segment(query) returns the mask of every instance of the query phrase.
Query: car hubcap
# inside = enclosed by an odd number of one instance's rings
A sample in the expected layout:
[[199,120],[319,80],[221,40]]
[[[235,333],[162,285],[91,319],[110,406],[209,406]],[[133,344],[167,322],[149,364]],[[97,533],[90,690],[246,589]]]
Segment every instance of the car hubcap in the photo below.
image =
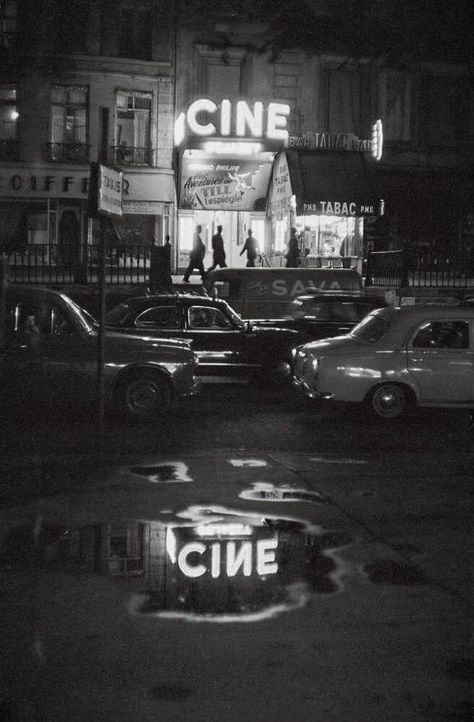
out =
[[402,389],[395,386],[388,387],[382,387],[375,392],[373,403],[375,411],[381,416],[386,417],[394,417],[399,415],[403,411],[405,404],[405,395]]
[[158,400],[158,395],[156,387],[152,384],[140,382],[132,385],[129,390],[128,395],[128,404],[131,410],[137,413],[143,413],[154,409]]

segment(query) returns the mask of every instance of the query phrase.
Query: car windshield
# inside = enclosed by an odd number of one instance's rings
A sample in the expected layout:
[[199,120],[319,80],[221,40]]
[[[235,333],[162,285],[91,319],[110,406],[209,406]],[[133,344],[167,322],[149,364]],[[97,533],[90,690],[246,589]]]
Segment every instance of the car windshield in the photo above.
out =
[[368,343],[374,343],[383,337],[390,325],[389,319],[384,315],[377,313],[372,313],[367,316],[357,325],[352,329],[351,334]]
[[225,311],[226,315],[231,318],[232,321],[240,328],[244,328],[245,326],[245,322],[240,316],[231,306],[226,303],[225,306],[226,306]]
[[78,305],[70,299],[68,299],[69,305],[73,307],[80,321],[87,333],[91,333],[98,327],[98,323],[94,317],[87,311]]

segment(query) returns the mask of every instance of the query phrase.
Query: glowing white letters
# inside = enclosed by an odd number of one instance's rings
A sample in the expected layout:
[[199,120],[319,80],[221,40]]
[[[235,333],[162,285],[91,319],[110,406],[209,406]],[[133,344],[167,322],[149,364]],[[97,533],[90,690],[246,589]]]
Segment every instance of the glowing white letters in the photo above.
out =
[[[186,115],[187,124],[191,134],[202,137],[218,136],[225,137],[244,137],[248,135],[254,137],[261,137],[265,136],[270,139],[287,140],[288,132],[286,128],[290,108],[289,104],[269,103],[266,114],[266,124],[263,102],[254,102],[252,109],[245,100],[239,100],[234,107],[230,100],[223,99],[220,106],[210,99],[198,99],[189,106]],[[175,133],[175,138],[178,143],[183,136],[182,127],[184,117],[180,115],[176,122]],[[203,115],[207,114],[208,122],[204,121]]]
[[[228,541],[224,544],[220,542],[213,542],[208,545],[201,542],[191,542],[183,546],[177,557],[178,566],[185,576],[192,578],[198,578],[209,572],[212,578],[217,578],[223,573],[228,577],[234,577],[241,568],[245,577],[251,576],[253,565],[258,575],[262,576],[277,573],[279,564],[275,561],[276,550],[278,545],[278,538],[257,540],[255,545],[245,540],[238,543],[234,541]],[[221,562],[225,558],[225,568],[224,573]],[[188,559],[192,555],[198,555],[198,559]]]

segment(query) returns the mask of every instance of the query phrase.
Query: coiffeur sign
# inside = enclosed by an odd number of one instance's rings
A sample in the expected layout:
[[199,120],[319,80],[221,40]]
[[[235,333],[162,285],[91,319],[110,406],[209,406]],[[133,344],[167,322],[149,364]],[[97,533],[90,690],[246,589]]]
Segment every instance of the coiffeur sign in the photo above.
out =
[[179,207],[185,209],[254,211],[265,210],[267,189],[269,183],[272,165],[272,153],[262,153],[246,156],[232,155],[218,156],[198,151],[187,151],[183,155],[181,167],[181,177]]

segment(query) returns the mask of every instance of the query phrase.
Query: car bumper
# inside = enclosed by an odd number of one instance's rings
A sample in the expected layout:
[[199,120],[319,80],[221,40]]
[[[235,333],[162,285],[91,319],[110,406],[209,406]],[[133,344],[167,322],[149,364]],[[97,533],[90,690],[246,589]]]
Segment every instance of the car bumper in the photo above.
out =
[[317,388],[308,385],[303,379],[293,376],[292,383],[293,387],[299,392],[303,394],[307,397],[313,399],[330,399],[334,397],[334,394],[330,393],[323,393]]

